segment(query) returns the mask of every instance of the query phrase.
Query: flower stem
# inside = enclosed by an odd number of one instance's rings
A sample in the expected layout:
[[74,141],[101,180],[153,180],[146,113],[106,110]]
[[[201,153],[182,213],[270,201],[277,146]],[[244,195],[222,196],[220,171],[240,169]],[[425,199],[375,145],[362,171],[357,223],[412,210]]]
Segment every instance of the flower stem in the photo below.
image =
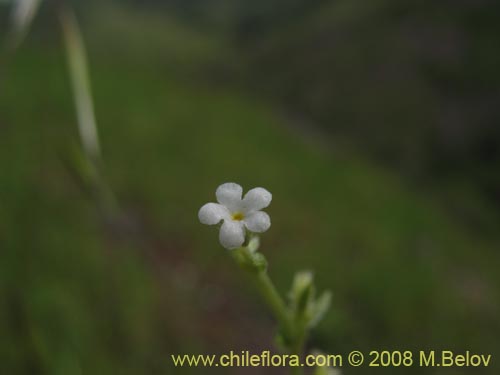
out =
[[[289,347],[290,353],[300,357],[302,353],[305,336],[305,333],[302,327],[295,327],[294,323],[284,302],[266,271],[262,271],[256,274],[256,281],[261,293],[277,319],[284,332],[292,341]],[[303,372],[301,367],[290,367],[292,375],[301,375]]]
[[[282,330],[285,337],[286,345],[290,353],[301,356],[306,335],[305,327],[299,326],[292,317],[289,310],[286,305],[268,274],[267,269],[255,266],[255,253],[249,250],[248,247],[244,247],[232,252],[235,260],[253,276],[259,290],[261,294],[275,316]],[[304,372],[301,367],[291,367],[291,373],[295,375],[300,375]]]
[[292,323],[288,311],[284,302],[281,297],[278,293],[276,287],[275,287],[266,271],[262,271],[256,274],[256,281],[260,291],[269,306],[275,315],[278,321],[284,330],[289,334],[293,332]]

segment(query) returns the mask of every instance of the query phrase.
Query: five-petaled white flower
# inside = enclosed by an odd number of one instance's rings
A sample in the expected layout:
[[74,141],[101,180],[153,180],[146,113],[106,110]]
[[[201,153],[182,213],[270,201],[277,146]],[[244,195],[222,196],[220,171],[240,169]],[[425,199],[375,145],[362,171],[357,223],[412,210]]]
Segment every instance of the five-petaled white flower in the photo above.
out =
[[214,225],[223,221],[219,234],[220,243],[227,249],[233,249],[242,246],[245,240],[245,228],[252,232],[260,233],[266,231],[271,225],[269,214],[259,210],[268,207],[272,199],[272,194],[265,189],[259,187],[249,190],[242,200],[242,187],[235,183],[224,183],[217,188],[216,193],[216,198],[219,203],[208,203],[201,207],[198,214],[199,219],[203,224]]

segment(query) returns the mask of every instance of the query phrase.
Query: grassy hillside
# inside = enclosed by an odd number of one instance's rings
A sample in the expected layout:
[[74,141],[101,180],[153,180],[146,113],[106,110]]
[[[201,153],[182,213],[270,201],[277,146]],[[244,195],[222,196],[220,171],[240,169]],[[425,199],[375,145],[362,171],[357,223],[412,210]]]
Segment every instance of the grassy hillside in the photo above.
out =
[[500,27],[492,15],[498,13],[498,4],[491,2],[465,2],[451,4],[446,2],[401,2],[396,0],[358,1],[348,0],[322,3],[295,21],[271,29],[241,49],[248,54],[250,63],[247,82],[260,94],[273,99],[291,113],[313,121],[337,142],[341,141],[354,145],[407,178],[414,184],[444,190],[442,197],[457,213],[472,217],[484,227],[489,225],[474,208],[475,202],[468,192],[485,197],[498,208],[500,153],[500,135],[497,124],[500,117],[496,104],[500,95],[498,65],[500,54],[495,46]]

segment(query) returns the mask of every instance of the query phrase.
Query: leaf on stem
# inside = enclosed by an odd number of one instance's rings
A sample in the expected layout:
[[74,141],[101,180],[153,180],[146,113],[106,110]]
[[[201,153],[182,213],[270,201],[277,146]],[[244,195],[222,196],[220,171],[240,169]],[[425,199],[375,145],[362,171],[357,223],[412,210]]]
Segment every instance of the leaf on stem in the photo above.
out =
[[316,292],[313,280],[313,274],[309,271],[302,271],[296,273],[293,281],[291,290],[289,294],[290,302],[290,308],[295,320],[307,327],[311,328],[317,325],[329,308],[331,301],[331,292],[325,292],[318,298],[316,298]]
[[313,327],[317,325],[321,320],[329,309],[331,305],[331,300],[332,296],[330,291],[326,291],[318,298],[317,298],[313,305],[313,306],[309,322],[309,327]]

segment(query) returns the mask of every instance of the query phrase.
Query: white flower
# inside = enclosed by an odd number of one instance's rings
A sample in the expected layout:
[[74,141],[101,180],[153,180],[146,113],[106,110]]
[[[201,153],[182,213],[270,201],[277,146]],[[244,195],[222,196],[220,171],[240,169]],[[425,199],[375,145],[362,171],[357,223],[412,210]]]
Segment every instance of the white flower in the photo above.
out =
[[242,200],[242,187],[235,183],[224,183],[217,188],[216,192],[216,196],[218,203],[208,203],[201,207],[198,214],[199,219],[203,224],[214,225],[223,221],[220,231],[219,236],[220,243],[227,249],[233,249],[242,246],[245,240],[245,228],[252,232],[260,233],[268,230],[271,224],[269,214],[259,210],[268,207],[272,199],[272,194],[265,189],[258,187],[247,192]]

